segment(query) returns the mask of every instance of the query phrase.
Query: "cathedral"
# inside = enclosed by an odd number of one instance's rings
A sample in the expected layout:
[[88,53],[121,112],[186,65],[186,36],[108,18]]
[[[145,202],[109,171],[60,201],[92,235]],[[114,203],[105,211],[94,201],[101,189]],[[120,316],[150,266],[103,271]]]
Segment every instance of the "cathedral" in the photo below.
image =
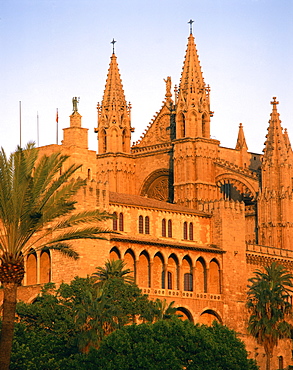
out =
[[[74,245],[80,256],[78,262],[61,256],[58,252],[37,252],[28,256],[24,283],[19,292],[20,298],[31,301],[35,298],[43,282],[69,282],[77,275],[83,277],[94,272],[97,266],[102,266],[108,258],[123,259],[131,270],[140,289],[152,299],[165,299],[169,302],[174,301],[179,313],[191,322],[210,324],[214,319],[235,330],[246,344],[250,357],[256,359],[263,369],[265,362],[264,350],[246,332],[248,315],[245,305],[248,280],[255,270],[274,261],[281,263],[288,269],[293,270],[293,249],[289,242],[293,239],[293,212],[292,171],[293,155],[287,131],[281,127],[277,98],[272,97],[271,109],[263,154],[249,153],[242,124],[240,125],[234,148],[223,147],[218,140],[210,138],[210,129],[212,113],[210,105],[210,87],[205,83],[193,34],[191,29],[187,43],[180,83],[173,87],[170,75],[165,77],[166,90],[162,105],[138,141],[131,145],[131,134],[134,130],[131,120],[131,105],[127,103],[115,51],[111,55],[104,93],[101,102],[97,104],[97,124],[95,130],[98,141],[98,151],[88,150],[88,129],[82,126],[82,112],[78,112],[78,100],[73,98],[73,109],[68,127],[64,129],[62,143],[41,147],[39,152],[49,154],[57,150],[70,155],[70,161],[83,165],[76,175],[87,179],[87,185],[78,195],[77,209],[97,208],[115,215],[116,219],[107,221],[107,227],[115,232],[108,235],[107,240],[95,241],[80,241]],[[292,340],[283,340],[275,350],[272,362],[273,368],[285,368],[292,363]]]

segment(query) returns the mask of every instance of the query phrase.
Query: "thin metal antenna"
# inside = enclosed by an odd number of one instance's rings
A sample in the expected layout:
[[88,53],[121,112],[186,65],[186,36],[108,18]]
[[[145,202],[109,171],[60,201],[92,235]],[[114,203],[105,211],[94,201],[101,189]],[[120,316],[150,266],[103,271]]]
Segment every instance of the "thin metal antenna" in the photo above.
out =
[[37,147],[39,147],[39,116],[37,111]]
[[58,112],[58,107],[56,110],[56,143],[58,146],[58,123],[59,119]]
[[114,40],[114,37],[113,40],[111,42],[113,45],[113,54],[115,54],[115,52],[114,48],[115,44],[117,41]]
[[20,149],[21,147],[21,138],[22,134],[21,129],[21,117],[22,119],[21,114],[21,101],[19,101],[19,120],[20,134]]

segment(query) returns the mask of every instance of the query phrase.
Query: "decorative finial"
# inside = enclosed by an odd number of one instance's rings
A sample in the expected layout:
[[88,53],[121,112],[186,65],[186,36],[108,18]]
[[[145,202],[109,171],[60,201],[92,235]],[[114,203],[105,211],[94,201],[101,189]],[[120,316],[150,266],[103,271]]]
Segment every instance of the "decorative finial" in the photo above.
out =
[[73,109],[73,113],[78,112],[78,105],[80,98],[81,97],[76,98],[78,97],[73,97],[72,99]]
[[273,96],[273,101],[271,103],[272,105],[276,105],[280,103],[276,100],[278,98],[274,97]]
[[190,34],[192,34],[192,25],[194,22],[191,18],[188,23],[190,24]]
[[115,54],[114,47],[114,46],[117,41],[114,40],[114,37],[113,40],[111,42],[113,45],[113,54]]

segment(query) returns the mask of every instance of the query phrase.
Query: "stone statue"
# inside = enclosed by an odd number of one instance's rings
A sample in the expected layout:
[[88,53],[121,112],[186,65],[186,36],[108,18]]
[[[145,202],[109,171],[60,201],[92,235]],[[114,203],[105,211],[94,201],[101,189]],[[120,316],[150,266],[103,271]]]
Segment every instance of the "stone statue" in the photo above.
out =
[[72,99],[73,109],[73,113],[76,112],[78,112],[78,107],[79,99],[81,98],[73,97]]
[[169,75],[166,80],[165,78],[164,81],[166,84],[166,96],[170,96],[172,95],[171,92],[171,78]]

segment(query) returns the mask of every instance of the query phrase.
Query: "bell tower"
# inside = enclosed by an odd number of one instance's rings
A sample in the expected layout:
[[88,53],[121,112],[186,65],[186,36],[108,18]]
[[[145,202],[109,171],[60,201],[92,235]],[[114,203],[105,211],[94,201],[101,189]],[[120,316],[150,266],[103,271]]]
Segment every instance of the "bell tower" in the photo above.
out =
[[215,183],[215,172],[213,169],[214,161],[218,154],[219,141],[210,138],[210,117],[214,114],[210,110],[210,88],[205,84],[192,32],[192,20],[189,20],[190,32],[179,86],[179,90],[175,105],[175,115],[176,137],[173,141],[174,155],[174,199],[175,203],[197,209],[199,202],[217,198],[217,189]]
[[98,119],[98,126],[95,130],[98,135],[98,150],[99,154],[108,153],[118,153],[116,152],[130,153],[131,134],[134,130],[131,126],[131,119],[130,117],[131,107],[130,103],[127,105],[124,93],[114,48],[116,41],[113,39],[111,43],[113,44],[113,51],[110,62],[103,99],[101,104],[97,103]]

